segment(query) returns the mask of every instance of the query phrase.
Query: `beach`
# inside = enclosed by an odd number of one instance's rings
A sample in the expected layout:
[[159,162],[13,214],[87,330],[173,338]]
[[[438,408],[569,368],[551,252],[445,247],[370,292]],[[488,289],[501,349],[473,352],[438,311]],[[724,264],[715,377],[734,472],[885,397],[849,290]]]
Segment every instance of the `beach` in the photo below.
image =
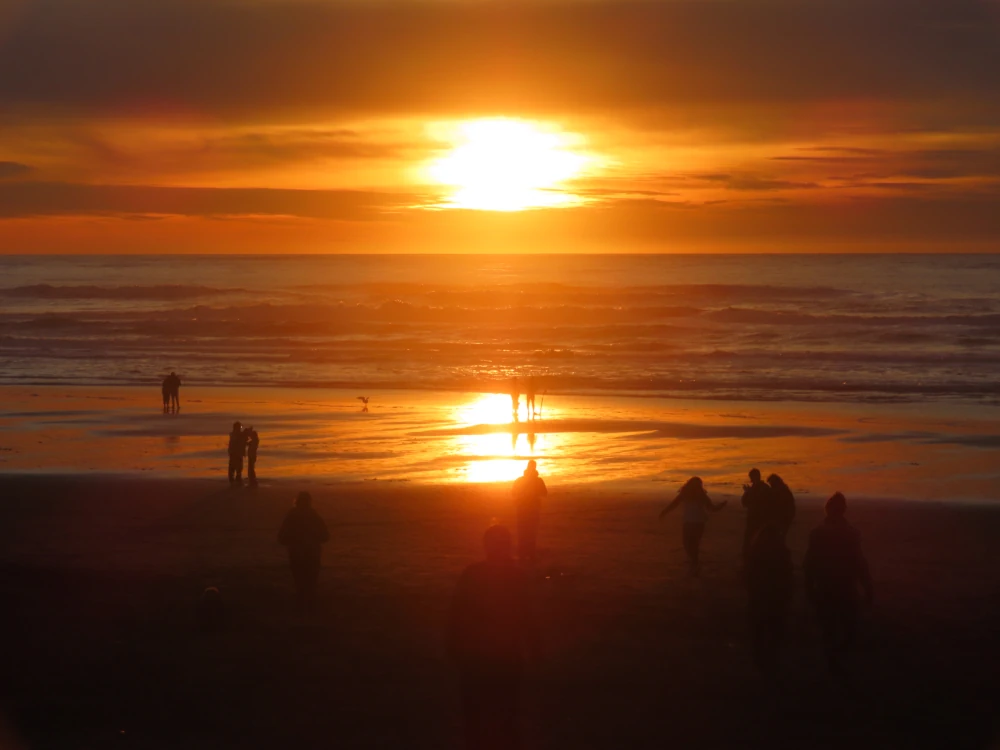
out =
[[[230,489],[224,480],[80,475],[7,475],[0,478],[3,598],[16,617],[4,618],[6,656],[4,707],[14,747],[275,747],[459,747],[457,675],[445,656],[444,637],[450,599],[461,569],[482,557],[481,533],[492,520],[511,522],[508,485],[421,485],[276,479],[257,489]],[[850,503],[849,517],[860,530],[875,580],[876,606],[863,617],[860,642],[851,663],[855,687],[848,691],[827,677],[817,630],[801,592],[800,565],[808,531],[822,518],[819,501],[803,499],[789,541],[797,565],[797,589],[783,671],[776,684],[755,674],[748,649],[744,595],[737,567],[744,518],[736,498],[708,523],[702,577],[689,577],[681,548],[679,516],[656,519],[667,498],[662,490],[612,489],[551,481],[540,537],[541,561],[531,572],[542,627],[543,654],[527,671],[522,725],[526,748],[698,747],[989,747],[997,732],[996,631],[1000,621],[1000,512],[988,506],[870,500]],[[321,611],[314,621],[302,622],[294,612],[291,578],[275,536],[282,517],[300,489],[308,489],[331,530],[320,583]],[[204,587],[219,586],[229,617],[220,633],[199,633],[194,613]]]

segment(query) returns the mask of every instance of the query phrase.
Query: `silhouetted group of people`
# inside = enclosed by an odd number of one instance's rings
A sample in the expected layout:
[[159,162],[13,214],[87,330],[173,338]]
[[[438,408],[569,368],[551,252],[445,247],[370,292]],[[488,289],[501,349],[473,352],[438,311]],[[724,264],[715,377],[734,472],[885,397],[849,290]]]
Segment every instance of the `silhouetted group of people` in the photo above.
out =
[[[524,381],[527,417],[529,420],[539,416],[541,412],[540,408],[536,410],[536,402],[538,385],[535,377],[531,376]],[[519,421],[519,415],[521,391],[521,384],[519,379],[516,377],[511,380],[511,391],[512,413],[514,422]]]
[[171,372],[162,382],[161,388],[164,414],[172,408],[177,412],[179,409],[179,389],[181,385],[181,381],[179,376],[175,372]]
[[[764,483],[760,471],[755,468],[749,472],[750,484],[744,485],[741,503],[746,510],[746,521],[742,549],[743,575],[748,594],[748,616],[755,665],[763,672],[772,673],[776,670],[785,636],[789,609],[794,595],[794,568],[786,537],[795,516],[795,499],[790,489],[780,476],[773,474]],[[874,595],[867,563],[862,553],[859,534],[846,519],[846,499],[838,491],[826,502],[824,523],[811,532],[803,565],[807,598],[817,613],[829,667],[834,674],[844,673],[843,657],[853,642],[859,610],[863,603],[870,604]],[[682,537],[693,575],[700,573],[700,545],[708,515],[723,509],[727,503],[714,504],[710,499],[699,477],[692,477],[682,487],[675,498],[660,514],[660,519],[680,505],[684,510]]]
[[240,421],[235,421],[229,435],[228,450],[228,478],[231,485],[242,485],[243,458],[247,458],[247,478],[251,485],[257,485],[257,476],[255,470],[260,439],[256,430],[251,426],[244,429]]

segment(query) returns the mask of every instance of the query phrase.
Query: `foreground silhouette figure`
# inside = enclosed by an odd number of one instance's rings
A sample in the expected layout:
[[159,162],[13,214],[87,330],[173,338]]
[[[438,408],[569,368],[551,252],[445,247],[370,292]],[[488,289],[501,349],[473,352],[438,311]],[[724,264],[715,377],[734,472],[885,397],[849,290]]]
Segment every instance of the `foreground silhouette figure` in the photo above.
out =
[[522,476],[515,481],[513,487],[518,540],[518,558],[522,561],[533,561],[537,559],[537,537],[540,520],[542,498],[547,497],[547,489],[537,470],[535,460],[530,460]]
[[287,514],[280,529],[278,539],[279,543],[288,549],[290,567],[295,585],[298,608],[301,614],[306,615],[315,613],[318,582],[321,565],[322,545],[328,541],[329,535],[326,524],[313,508],[311,495],[307,492],[300,492],[296,498],[294,507]]
[[258,449],[260,440],[257,432],[252,426],[245,429],[245,434],[247,449],[247,475],[249,483],[255,487],[257,484],[257,478],[255,470]]
[[873,598],[873,587],[867,562],[862,552],[859,533],[846,519],[846,498],[838,491],[825,503],[826,520],[811,532],[808,547],[803,564],[807,597],[816,610],[822,631],[828,665],[832,673],[839,676],[844,673],[844,659],[854,642],[860,605],[872,606]]
[[779,666],[780,650],[785,641],[786,625],[794,588],[794,576],[791,554],[785,543],[782,530],[773,524],[766,524],[758,533],[751,545],[747,562],[746,581],[748,592],[748,611],[751,634],[754,664],[762,673],[773,674]]
[[742,551],[742,556],[745,567],[749,555],[750,547],[757,534],[764,525],[774,520],[774,507],[773,494],[770,487],[761,480],[761,472],[753,467],[748,473],[751,483],[743,486],[744,492],[741,499],[741,504],[747,511],[746,523]]
[[719,512],[727,505],[726,500],[718,504],[713,504],[704,488],[701,477],[692,477],[682,487],[672,502],[662,510],[659,516],[660,520],[681,504],[684,508],[682,531],[682,539],[684,548],[689,560],[692,574],[697,577],[700,573],[700,545],[709,513]]
[[528,655],[536,651],[536,630],[527,577],[511,558],[512,540],[508,528],[497,525],[489,528],[483,536],[487,560],[469,566],[460,578],[453,602],[448,640],[449,654],[460,670],[465,746],[467,750],[513,750],[519,746],[517,723],[519,698],[524,664]]
[[772,474],[768,477],[767,482],[772,491],[773,509],[773,522],[781,534],[785,538],[795,518],[796,510],[794,495],[791,490],[780,476],[776,474]]
[[237,421],[233,423],[232,431],[229,436],[228,451],[229,460],[228,467],[228,477],[230,484],[242,484],[242,480],[243,460],[246,450],[247,437],[243,431],[241,423]]

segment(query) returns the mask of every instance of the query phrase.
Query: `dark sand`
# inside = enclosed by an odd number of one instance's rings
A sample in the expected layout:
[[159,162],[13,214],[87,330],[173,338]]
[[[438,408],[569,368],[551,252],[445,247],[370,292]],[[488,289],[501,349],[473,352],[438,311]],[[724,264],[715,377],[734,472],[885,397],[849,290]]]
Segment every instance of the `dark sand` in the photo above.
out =
[[[450,597],[461,568],[480,557],[480,538],[491,517],[509,518],[506,488],[459,486],[438,488],[376,483],[310,486],[331,531],[321,583],[323,611],[315,623],[303,623],[291,613],[290,576],[274,537],[298,484],[232,492],[219,481],[0,477],[0,583],[4,608],[3,704],[19,747],[352,748],[458,748],[457,679],[444,655],[443,634]],[[747,647],[743,594],[735,568],[744,515],[734,504],[711,520],[704,542],[705,567],[700,581],[687,577],[681,550],[679,513],[657,524],[664,497],[555,487],[542,524],[543,562],[536,575],[546,642],[546,657],[530,671],[524,703],[525,748],[830,748],[991,747],[997,738],[1000,701],[1000,508],[856,501],[848,513],[862,533],[876,582],[876,608],[866,617],[853,667],[855,690],[844,689],[826,677],[815,626],[798,589],[783,679],[776,685],[754,675]],[[206,585],[220,586],[232,618],[224,633],[205,635],[196,632],[195,603]],[[821,509],[802,506],[791,540],[797,565]]]

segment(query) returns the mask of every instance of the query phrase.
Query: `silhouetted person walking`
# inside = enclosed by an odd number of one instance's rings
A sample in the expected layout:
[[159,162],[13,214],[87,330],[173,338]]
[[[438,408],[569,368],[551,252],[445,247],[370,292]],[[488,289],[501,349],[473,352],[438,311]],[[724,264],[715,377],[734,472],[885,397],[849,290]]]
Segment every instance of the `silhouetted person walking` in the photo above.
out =
[[519,417],[519,412],[520,392],[517,378],[513,378],[511,388],[512,416],[513,421],[518,421]]
[[247,439],[240,422],[237,421],[233,423],[232,431],[229,436],[228,451],[229,460],[228,467],[228,476],[230,484],[242,484],[243,459],[246,451],[246,445]]
[[169,411],[171,400],[171,387],[172,383],[171,378],[169,375],[164,378],[161,387],[164,414]]
[[779,475],[771,474],[766,481],[772,490],[773,512],[773,521],[783,538],[785,538],[795,518],[796,508],[794,496],[791,490]]
[[524,664],[529,653],[536,651],[536,630],[527,576],[520,570],[511,557],[511,533],[504,526],[492,526],[483,534],[487,560],[467,567],[459,581],[453,602],[448,643],[449,654],[460,669],[465,746],[467,750],[513,750],[519,746],[517,722],[519,700]]
[[835,674],[842,674],[844,670],[843,660],[853,643],[856,632],[858,613],[861,603],[870,606],[873,600],[873,587],[867,562],[862,552],[859,533],[846,519],[846,498],[838,491],[825,503],[826,520],[811,532],[804,562],[806,593],[809,600],[815,607],[823,633],[824,646],[830,670]]
[[779,664],[780,650],[785,640],[787,618],[794,587],[793,564],[781,530],[775,524],[767,524],[760,529],[751,545],[746,570],[746,582],[748,590],[748,609],[754,661],[760,671],[770,674],[775,672]]
[[260,440],[257,432],[252,426],[246,429],[247,451],[247,477],[251,485],[257,485],[257,478],[255,470],[258,449]]
[[170,386],[169,388],[169,392],[171,404],[175,410],[179,410],[179,389],[181,385],[181,381],[175,372],[171,372],[168,378]]
[[753,467],[748,473],[751,483],[743,486],[744,492],[740,502],[747,512],[742,551],[743,562],[745,567],[749,555],[750,545],[762,527],[773,520],[774,511],[773,497],[770,487],[761,480],[761,472]]
[[684,512],[682,528],[682,539],[684,548],[690,562],[692,575],[698,576],[700,572],[700,543],[703,536],[709,513],[721,511],[726,505],[726,500],[718,504],[713,504],[704,488],[701,477],[692,477],[682,487],[673,501],[660,512],[659,519],[661,520],[678,506],[683,505]]
[[328,541],[329,533],[326,524],[313,508],[311,495],[307,492],[300,492],[296,498],[295,504],[285,517],[279,532],[278,542],[288,548],[289,562],[295,585],[299,609],[302,614],[311,614],[315,612],[318,581],[321,565],[322,545]]
[[533,419],[535,415],[536,385],[536,381],[534,377],[530,377],[527,379],[526,390],[526,403],[527,415],[529,419]]
[[522,476],[514,482],[513,491],[517,526],[518,544],[518,558],[522,561],[534,561],[537,556],[537,537],[539,525],[542,499],[547,496],[547,489],[537,470],[535,461],[530,459]]

